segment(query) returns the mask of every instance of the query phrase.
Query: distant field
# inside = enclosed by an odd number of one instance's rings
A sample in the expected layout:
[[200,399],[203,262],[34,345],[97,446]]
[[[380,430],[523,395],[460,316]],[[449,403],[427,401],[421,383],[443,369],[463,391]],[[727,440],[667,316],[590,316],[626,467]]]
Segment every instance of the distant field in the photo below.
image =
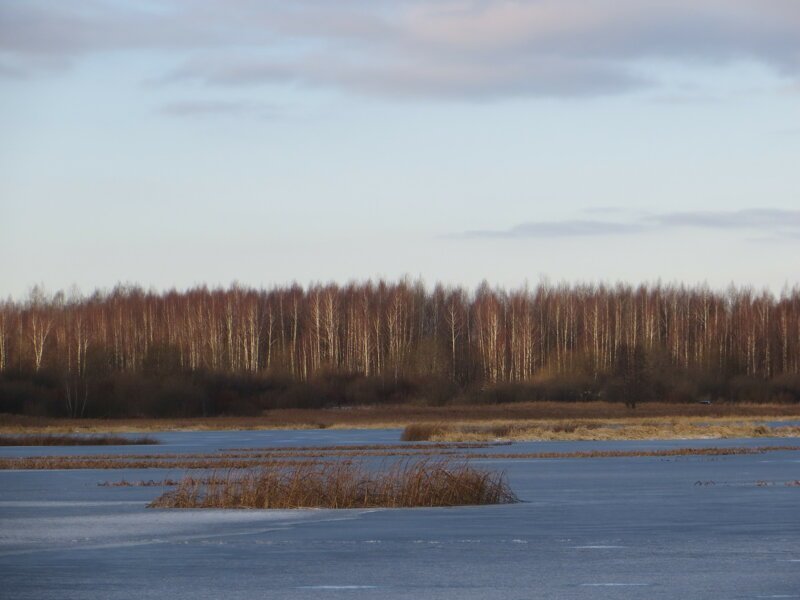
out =
[[[469,405],[457,405],[437,407],[422,407],[405,405],[358,407],[343,409],[277,409],[252,417],[219,417],[175,419],[61,419],[0,415],[0,433],[96,433],[197,430],[352,428],[401,428],[418,423],[469,423],[591,420],[600,423],[655,425],[676,419],[684,423],[722,424],[734,421],[792,420],[800,418],[800,404],[697,404],[641,403],[634,410],[621,403],[598,402],[537,402],[531,403]],[[570,432],[563,431],[566,440]]]

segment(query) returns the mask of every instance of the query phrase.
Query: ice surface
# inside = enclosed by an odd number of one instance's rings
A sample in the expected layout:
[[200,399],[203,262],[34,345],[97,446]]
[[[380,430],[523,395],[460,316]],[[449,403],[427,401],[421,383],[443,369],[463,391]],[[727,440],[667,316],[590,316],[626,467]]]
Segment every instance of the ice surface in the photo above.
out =
[[[477,464],[506,470],[511,486],[524,502],[516,505],[438,509],[255,511],[153,510],[145,507],[163,489],[97,487],[99,481],[155,479],[180,476],[180,470],[0,471],[0,598],[119,599],[123,598],[232,599],[269,598],[510,599],[543,598],[574,599],[791,598],[800,596],[800,488],[782,485],[799,477],[797,455],[788,451],[761,455],[535,460],[486,459]],[[155,434],[166,442],[146,452],[212,452],[221,448],[397,442],[399,431],[328,431],[204,432]],[[513,444],[489,452],[516,452],[758,445],[773,443],[775,439],[709,441],[553,442]],[[133,447],[92,449],[81,446],[80,453],[132,452]],[[32,455],[29,449],[0,449],[0,456]],[[715,481],[718,485],[696,486],[696,481]],[[68,449],[46,448],[47,455]],[[756,480],[776,484],[758,488]]]

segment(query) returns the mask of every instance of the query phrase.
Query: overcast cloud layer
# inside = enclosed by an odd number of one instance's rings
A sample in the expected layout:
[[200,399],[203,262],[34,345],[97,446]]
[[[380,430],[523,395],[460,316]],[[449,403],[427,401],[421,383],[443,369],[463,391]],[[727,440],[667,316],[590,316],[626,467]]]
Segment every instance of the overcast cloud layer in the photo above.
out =
[[521,1],[485,0],[428,1],[404,0],[306,0],[278,1],[230,0],[225,2],[169,0],[151,2],[0,0],[0,78],[21,78],[65,69],[92,55],[117,51],[167,50],[174,66],[152,76],[160,80],[189,79],[225,86],[285,83],[388,96],[486,98],[528,95],[573,96],[613,93],[645,87],[651,82],[637,64],[645,60],[721,63],[752,60],[796,80],[800,75],[800,2],[789,0],[552,0]]

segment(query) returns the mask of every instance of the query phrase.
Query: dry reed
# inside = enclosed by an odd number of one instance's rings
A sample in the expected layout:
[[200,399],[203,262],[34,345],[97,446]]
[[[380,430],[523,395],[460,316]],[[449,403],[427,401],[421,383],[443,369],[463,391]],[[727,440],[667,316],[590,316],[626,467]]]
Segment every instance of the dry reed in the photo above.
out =
[[467,455],[473,459],[504,459],[513,460],[583,458],[617,458],[642,457],[711,456],[752,455],[783,451],[800,452],[800,446],[761,446],[759,447],[718,447],[696,448],[680,448],[645,450],[597,450],[566,452],[499,453],[474,453]]
[[36,457],[0,458],[0,470],[68,470],[85,469],[100,470],[125,469],[243,469],[266,466],[279,465],[289,465],[308,461],[274,460],[267,460],[259,458],[247,459],[180,458],[158,459],[143,459],[134,457],[117,459],[101,458],[81,456],[47,456]]
[[111,469],[184,468],[195,469],[250,468],[279,462],[286,463],[290,458],[304,461],[320,459],[370,457],[438,457],[457,454],[466,450],[486,448],[492,444],[483,443],[441,443],[400,445],[396,444],[290,447],[271,447],[224,450],[213,453],[181,453],[129,454],[95,454],[87,456],[51,456],[0,458],[0,470],[87,469]]
[[436,458],[458,461],[473,459],[530,459],[682,456],[687,455],[715,455],[756,454],[778,451],[800,451],[800,446],[783,445],[779,446],[741,447],[681,448],[646,450],[601,450],[570,452],[502,453],[476,452],[474,448],[465,448],[461,451],[449,450],[405,452],[402,445],[398,445],[396,451],[365,451],[343,454],[334,447],[317,453],[247,454],[229,455],[225,454],[169,455],[123,455],[55,456],[0,458],[0,470],[87,469],[200,469],[209,470],[232,469],[282,468],[300,465],[318,464],[322,465],[336,461],[373,457],[405,458],[409,460],[429,460]]
[[472,468],[465,463],[456,464],[448,462],[423,460],[400,463],[383,472],[375,473],[350,462],[338,462],[329,464],[309,463],[289,467],[277,466],[242,473],[233,472],[224,477],[213,477],[202,483],[193,478],[183,480],[175,490],[164,493],[148,506],[158,508],[259,508],[263,509],[314,508],[431,507],[471,505],[502,504],[516,502],[517,498],[507,485],[504,474],[487,472]]
[[427,423],[414,423],[406,426],[401,435],[401,441],[413,442],[420,441],[427,441],[431,440],[447,431],[446,425]]
[[153,479],[149,480],[134,481],[122,480],[113,482],[107,481],[98,483],[98,487],[151,487],[174,486],[178,485],[180,482],[179,480],[167,479],[157,481]]

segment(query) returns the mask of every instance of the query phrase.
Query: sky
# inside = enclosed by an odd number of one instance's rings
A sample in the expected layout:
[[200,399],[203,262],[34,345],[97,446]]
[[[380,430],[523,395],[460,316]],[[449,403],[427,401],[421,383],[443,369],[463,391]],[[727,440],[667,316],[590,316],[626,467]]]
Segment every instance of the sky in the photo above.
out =
[[779,291],[800,284],[800,3],[795,0],[351,0],[138,0],[0,0],[0,297],[22,298],[37,283],[49,289],[107,289],[122,281],[159,289],[240,284],[258,286],[410,276],[433,283],[516,287],[541,281],[705,284],[722,290],[732,283]]

